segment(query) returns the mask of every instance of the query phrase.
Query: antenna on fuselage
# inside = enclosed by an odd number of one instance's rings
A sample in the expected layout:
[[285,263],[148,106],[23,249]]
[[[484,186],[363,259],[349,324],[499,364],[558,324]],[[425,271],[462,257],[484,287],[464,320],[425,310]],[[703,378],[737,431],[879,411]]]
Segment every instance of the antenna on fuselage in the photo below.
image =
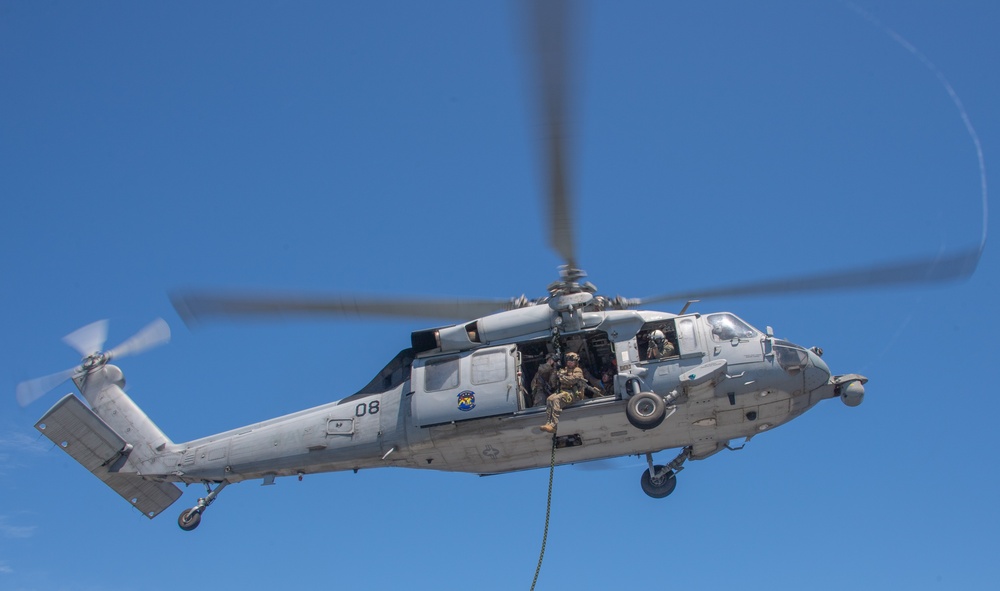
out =
[[700,300],[696,299],[692,299],[694,300],[688,300],[687,302],[678,314],[678,315],[682,315],[686,313],[691,304],[700,302]]

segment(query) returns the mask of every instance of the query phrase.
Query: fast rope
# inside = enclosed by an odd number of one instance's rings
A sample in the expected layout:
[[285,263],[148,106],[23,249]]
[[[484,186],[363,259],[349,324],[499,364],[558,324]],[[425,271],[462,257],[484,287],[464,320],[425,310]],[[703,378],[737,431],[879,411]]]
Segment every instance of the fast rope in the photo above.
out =
[[552,496],[553,481],[557,443],[557,439],[555,434],[553,434],[552,441],[550,468],[548,487],[547,503],[545,521],[540,553],[533,580],[529,591],[534,591],[540,572],[545,551],[548,530],[549,526]]

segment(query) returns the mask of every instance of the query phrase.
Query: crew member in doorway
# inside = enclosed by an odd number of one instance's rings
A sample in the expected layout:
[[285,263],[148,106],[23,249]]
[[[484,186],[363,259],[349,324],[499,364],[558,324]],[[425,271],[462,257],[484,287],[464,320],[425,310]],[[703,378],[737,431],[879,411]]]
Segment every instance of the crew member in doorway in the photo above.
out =
[[557,428],[558,418],[563,406],[570,404],[582,398],[584,388],[588,385],[579,366],[579,354],[571,352],[566,354],[566,366],[558,371],[557,376],[559,391],[549,396],[546,401],[547,415],[547,423],[541,427],[542,431],[554,434]]
[[548,354],[544,362],[538,368],[531,382],[531,393],[532,399],[528,406],[539,406],[545,403],[546,399],[552,392],[554,388],[554,380],[556,376],[556,361],[554,355]]
[[672,342],[666,338],[665,334],[660,330],[653,330],[650,336],[647,352],[647,359],[651,360],[673,356],[676,350]]

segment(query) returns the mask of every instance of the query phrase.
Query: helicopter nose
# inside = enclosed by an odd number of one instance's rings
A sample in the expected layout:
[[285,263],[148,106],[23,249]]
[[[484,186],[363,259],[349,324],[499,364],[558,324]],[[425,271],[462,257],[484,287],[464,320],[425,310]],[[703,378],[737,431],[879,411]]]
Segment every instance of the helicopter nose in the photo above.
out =
[[832,374],[828,366],[814,350],[807,350],[809,358],[809,363],[804,372],[804,385],[807,392],[823,386],[828,383]]

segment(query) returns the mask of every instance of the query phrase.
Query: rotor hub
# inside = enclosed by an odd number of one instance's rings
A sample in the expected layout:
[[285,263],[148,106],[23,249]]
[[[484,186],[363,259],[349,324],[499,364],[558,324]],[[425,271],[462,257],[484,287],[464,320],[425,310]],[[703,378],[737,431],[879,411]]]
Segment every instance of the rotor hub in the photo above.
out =
[[81,364],[81,369],[86,372],[92,371],[106,364],[110,361],[110,354],[100,352],[96,352],[84,358]]
[[547,289],[551,296],[555,297],[572,294],[583,293],[594,294],[597,290],[596,286],[589,282],[580,283],[579,280],[587,276],[585,271],[563,264],[560,268],[560,279],[550,284]]

